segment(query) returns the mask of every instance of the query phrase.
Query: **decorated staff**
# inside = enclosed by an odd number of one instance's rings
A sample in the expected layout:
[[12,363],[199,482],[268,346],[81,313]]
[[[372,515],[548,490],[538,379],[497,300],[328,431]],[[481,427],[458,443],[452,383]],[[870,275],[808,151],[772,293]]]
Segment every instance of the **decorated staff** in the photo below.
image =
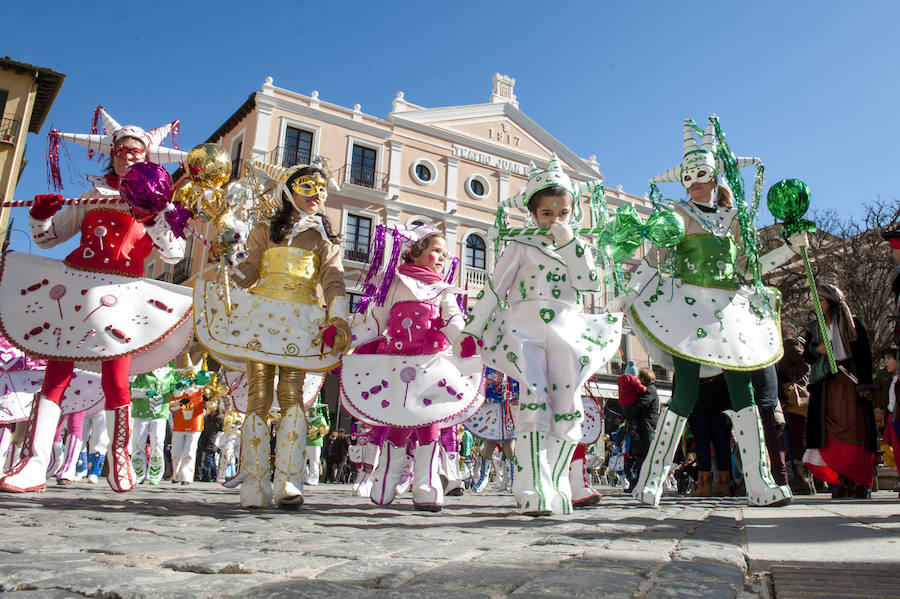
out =
[[495,266],[491,279],[481,294],[464,332],[470,335],[460,343],[461,356],[476,352],[476,339],[480,341],[484,363],[518,381],[520,385],[519,406],[514,412],[516,431],[515,454],[518,468],[512,489],[522,513],[535,516],[572,512],[572,497],[568,469],[576,444],[581,440],[584,415],[580,389],[590,376],[617,351],[621,334],[622,314],[582,314],[580,294],[599,291],[603,281],[585,241],[575,236],[573,229],[580,219],[580,186],[573,185],[555,155],[551,155],[547,169],[532,168],[525,190],[504,203],[528,211],[539,227],[548,229],[549,235],[523,235],[510,238]]
[[[781,180],[771,187],[767,195],[767,206],[774,217],[784,221],[781,234],[786,243],[790,244],[791,236],[798,233],[815,232],[816,228],[813,222],[803,218],[809,208],[811,195],[806,183],[796,179]],[[838,369],[834,356],[834,350],[827,329],[817,288],[810,265],[806,245],[800,245],[799,250],[803,263],[817,319],[820,337],[825,341],[826,354],[825,361],[818,367],[827,366],[827,371],[819,374],[836,374]]]
[[32,233],[39,247],[50,248],[80,233],[80,244],[63,262],[19,252],[5,252],[0,277],[0,327],[9,341],[30,355],[49,359],[39,400],[35,400],[21,460],[0,482],[4,491],[42,491],[53,437],[59,418],[62,395],[70,381],[75,361],[101,372],[110,445],[108,483],[117,492],[129,491],[135,485],[129,445],[131,434],[129,375],[150,371],[169,362],[191,338],[191,296],[180,286],[144,278],[144,260],[155,248],[164,262],[175,263],[183,258],[185,245],[181,228],[187,214],[172,202],[172,181],[163,167],[143,160],[180,159],[184,153],[159,146],[163,136],[176,127],[175,123],[147,132],[135,125],[121,126],[101,108],[96,113],[103,118],[104,134],[76,135],[51,132],[51,140],[67,139],[111,155],[108,174],[92,180],[96,186],[84,195],[112,197],[120,193],[126,203],[101,206],[79,205],[63,210],[58,195],[38,195],[29,213]]
[[[634,490],[634,496],[643,503],[658,505],[665,480],[686,421],[697,401],[699,377],[724,372],[734,411],[729,413],[736,430],[743,460],[748,502],[752,505],[780,505],[790,502],[790,489],[771,480],[758,412],[753,400],[750,372],[775,363],[782,355],[779,320],[780,300],[777,292],[762,285],[760,275],[793,257],[796,248],[807,244],[805,233],[795,233],[787,244],[760,257],[755,224],[763,170],[759,159],[734,157],[727,145],[716,116],[712,115],[698,146],[693,120],[684,120],[683,163],[651,179],[651,199],[660,199],[654,182],[680,181],[691,199],[674,203],[674,210],[686,221],[685,237],[655,265],[652,254],[642,262],[630,279],[628,293],[613,300],[613,305],[631,306],[627,313],[636,334],[655,362],[674,370],[677,382],[671,403],[662,415]],[[753,202],[745,202],[739,167],[758,163]],[[731,187],[718,183],[717,174],[725,174]]]
[[[324,213],[327,195],[325,171],[317,165],[297,165],[287,168],[261,163],[252,163],[259,177],[270,180],[276,198],[270,204],[279,207],[268,222],[256,222],[248,238],[246,259],[236,265],[233,277],[238,287],[230,290],[231,309],[223,283],[197,280],[194,293],[197,306],[196,334],[199,340],[219,362],[231,368],[247,372],[249,391],[247,414],[242,430],[242,471],[241,502],[244,507],[267,506],[273,499],[279,507],[298,507],[303,503],[304,451],[307,429],[302,393],[306,372],[324,372],[338,366],[339,354],[349,347],[351,336],[339,241]],[[269,432],[265,420],[274,400],[276,375],[278,400],[282,411],[276,450],[274,482],[270,477]],[[320,285],[325,295],[321,299],[317,290]]]

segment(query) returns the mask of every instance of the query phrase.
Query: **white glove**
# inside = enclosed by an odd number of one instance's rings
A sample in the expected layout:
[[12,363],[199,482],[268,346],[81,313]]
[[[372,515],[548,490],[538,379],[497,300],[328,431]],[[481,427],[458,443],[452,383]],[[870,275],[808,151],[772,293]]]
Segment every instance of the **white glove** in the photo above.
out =
[[636,296],[632,294],[624,294],[618,296],[606,303],[604,310],[608,313],[613,313],[626,312],[633,303],[636,298]]
[[556,220],[549,228],[549,235],[553,237],[554,243],[558,248],[565,245],[574,239],[574,233],[570,225],[566,222],[562,220]]
[[795,233],[789,237],[788,241],[791,247],[795,252],[799,254],[800,252],[799,248],[804,247],[809,248],[809,242],[808,237],[806,231],[802,231]]

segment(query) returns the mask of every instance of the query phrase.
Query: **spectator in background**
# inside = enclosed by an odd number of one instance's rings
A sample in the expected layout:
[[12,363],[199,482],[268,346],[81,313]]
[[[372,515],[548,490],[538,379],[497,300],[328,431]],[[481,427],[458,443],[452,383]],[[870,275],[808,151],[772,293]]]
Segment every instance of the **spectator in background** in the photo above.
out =
[[[773,478],[777,484],[785,486],[788,482],[782,433],[785,426],[785,418],[778,399],[778,381],[775,366],[770,366],[765,368],[751,372],[751,380],[754,392],[754,400],[758,407],[763,428],[770,470]],[[761,467],[765,466],[765,455],[761,460]]]
[[[690,495],[696,497],[719,497],[731,495],[731,490],[729,484],[731,468],[731,423],[722,411],[731,408],[728,387],[722,374],[716,376],[700,379],[697,404],[687,420],[696,443],[696,462],[698,470],[698,486]],[[712,455],[711,446],[715,452],[716,468],[715,485],[712,481]],[[678,386],[677,376],[673,385]]]
[[897,393],[900,382],[898,375],[897,346],[891,346],[882,352],[882,361],[886,370],[892,376],[888,388],[888,400],[883,437],[884,441],[890,444],[898,473],[900,477],[900,411],[897,404]]
[[201,455],[200,478],[200,482],[213,482],[217,480],[217,448],[215,443],[217,435],[223,428],[224,417],[219,411],[217,407],[209,405],[206,409],[206,413],[204,419],[203,429],[200,436],[199,445],[199,451]]
[[[872,403],[868,399],[872,384],[872,355],[866,328],[861,320],[852,314],[842,291],[834,285],[826,284],[817,286],[829,339],[823,339],[818,321],[807,322],[805,358],[811,365],[810,401],[807,424],[807,450],[803,460],[816,477],[833,485],[832,498],[869,498],[873,480],[874,464],[877,441]],[[839,368],[837,373],[831,372],[827,355],[829,348],[833,351],[834,359]],[[830,338],[831,348],[826,347]]]
[[623,410],[623,416],[626,420],[625,427],[625,433],[631,438],[627,444],[628,450],[624,457],[623,473],[628,482],[627,491],[631,492],[637,480],[639,473],[640,463],[632,457],[634,441],[638,439],[639,433],[635,433],[634,417],[641,412],[637,404],[640,397],[647,392],[647,388],[637,376],[638,372],[634,360],[628,360],[623,374],[617,378],[618,394],[619,402]]
[[[655,384],[655,375],[649,367],[642,367],[637,373],[637,379],[640,386],[643,390],[636,399],[627,406],[623,405],[623,416],[628,419],[631,437],[631,442],[625,470],[629,483],[628,492],[631,492],[639,474],[643,462],[648,452],[650,442],[655,432],[659,414],[659,402],[657,390]],[[633,361],[629,361],[629,365],[633,365]]]
[[796,329],[789,325],[782,328],[784,355],[776,365],[776,370],[779,386],[779,399],[782,404],[790,443],[785,447],[789,451],[794,473],[791,489],[794,494],[815,494],[815,486],[813,478],[803,461],[803,456],[806,450],[806,423],[809,404],[809,393],[806,388],[809,366],[803,358],[803,343],[797,336]]

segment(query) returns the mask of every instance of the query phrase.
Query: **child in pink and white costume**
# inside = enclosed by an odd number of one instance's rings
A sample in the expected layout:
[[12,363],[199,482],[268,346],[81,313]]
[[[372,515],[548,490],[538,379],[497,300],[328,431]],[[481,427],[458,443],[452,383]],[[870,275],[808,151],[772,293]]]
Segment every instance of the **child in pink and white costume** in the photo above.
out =
[[[481,361],[477,359],[459,360],[450,355],[450,343],[457,340],[464,325],[464,319],[456,296],[461,292],[442,278],[447,248],[444,236],[428,224],[395,232],[391,264],[397,258],[400,234],[405,238],[402,251],[403,263],[395,270],[389,262],[378,292],[372,284],[366,295],[373,298],[368,318],[374,319],[382,336],[375,354],[355,354],[342,357],[341,390],[343,404],[352,415],[363,421],[388,427],[379,462],[372,476],[371,500],[380,506],[393,502],[402,472],[407,441],[414,429],[418,443],[414,456],[413,503],[418,510],[439,511],[443,505],[443,487],[439,477],[440,459],[440,429],[465,421],[484,401],[480,389],[483,377]],[[379,246],[385,233],[382,227],[377,236]],[[377,268],[381,258],[377,255],[371,268]]]
[[[185,244],[181,231],[187,216],[171,203],[172,181],[164,168],[144,160],[167,161],[181,158],[185,153],[160,147],[161,140],[177,125],[177,121],[148,132],[134,125],[122,126],[101,109],[96,112],[103,118],[104,134],[78,135],[51,132],[51,140],[67,139],[110,155],[113,175],[105,177],[106,196],[120,195],[127,202],[103,205],[82,204],[63,210],[60,195],[38,195],[30,211],[31,232],[39,248],[51,248],[80,233],[80,245],[63,261],[10,251],[4,254],[0,274],[0,303],[5,307],[0,317],[0,328],[9,341],[27,353],[49,360],[39,398],[35,401],[19,463],[0,480],[2,490],[12,492],[43,491],[63,395],[70,382],[75,362],[101,373],[101,383],[105,396],[108,433],[110,437],[108,482],[114,491],[123,492],[133,489],[134,477],[129,448],[131,432],[129,374],[149,371],[171,360],[191,337],[192,294],[179,286],[144,278],[144,260],[155,248],[163,262],[175,263],[183,259]],[[102,191],[95,187],[85,197],[94,197]]]

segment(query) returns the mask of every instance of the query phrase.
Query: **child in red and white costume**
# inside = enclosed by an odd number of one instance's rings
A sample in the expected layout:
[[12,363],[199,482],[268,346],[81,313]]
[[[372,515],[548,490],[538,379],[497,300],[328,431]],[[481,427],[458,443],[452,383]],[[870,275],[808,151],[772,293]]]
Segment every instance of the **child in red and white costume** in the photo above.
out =
[[123,492],[133,489],[134,475],[130,458],[130,409],[129,374],[149,371],[170,361],[191,337],[191,294],[179,286],[144,278],[144,260],[155,248],[164,262],[175,263],[183,259],[185,244],[179,230],[187,217],[171,203],[171,179],[161,166],[143,161],[180,159],[185,153],[159,146],[177,122],[147,132],[136,126],[121,126],[101,108],[97,113],[103,117],[104,135],[76,135],[51,132],[51,138],[68,140],[111,155],[112,173],[83,197],[116,197],[120,188],[127,203],[96,205],[82,204],[63,210],[60,195],[38,195],[30,211],[31,232],[39,248],[51,248],[80,233],[82,242],[63,262],[20,252],[5,252],[0,270],[0,302],[4,307],[0,327],[10,342],[31,355],[49,360],[39,400],[35,400],[20,460],[0,481],[3,490],[13,492],[43,491],[54,436],[61,413],[60,402],[71,379],[75,363],[101,372],[110,442],[108,483],[114,491]]

